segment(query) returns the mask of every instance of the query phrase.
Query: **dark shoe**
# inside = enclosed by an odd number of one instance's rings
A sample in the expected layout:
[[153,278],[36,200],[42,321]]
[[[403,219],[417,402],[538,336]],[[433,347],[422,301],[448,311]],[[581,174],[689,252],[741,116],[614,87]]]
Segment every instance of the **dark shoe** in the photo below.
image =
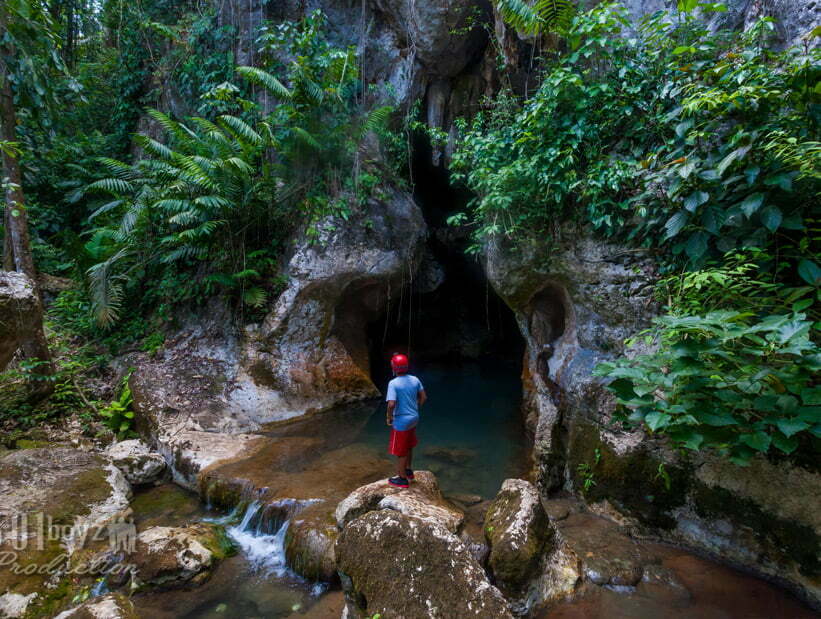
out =
[[409,483],[407,478],[396,476],[388,480],[389,485],[396,487],[403,488],[409,488]]
[[406,469],[406,478],[409,480],[413,480],[415,479],[414,472],[412,469]]

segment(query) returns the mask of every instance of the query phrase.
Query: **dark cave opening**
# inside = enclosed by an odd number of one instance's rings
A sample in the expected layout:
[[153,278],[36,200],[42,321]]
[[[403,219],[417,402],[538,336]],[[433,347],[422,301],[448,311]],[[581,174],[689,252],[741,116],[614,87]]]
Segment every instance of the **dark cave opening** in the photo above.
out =
[[433,165],[430,142],[420,138],[414,145],[411,172],[414,184],[414,198],[422,209],[429,231],[426,255],[413,281],[409,278],[399,290],[394,290],[379,316],[375,320],[372,313],[366,325],[370,371],[375,384],[382,389],[390,377],[389,360],[393,352],[409,353],[412,368],[419,369],[430,363],[457,364],[467,361],[503,363],[519,376],[525,345],[513,313],[491,287],[477,258],[464,252],[470,240],[464,231],[447,225],[447,218],[464,207],[471,195],[466,189],[452,186],[448,172],[442,167]]

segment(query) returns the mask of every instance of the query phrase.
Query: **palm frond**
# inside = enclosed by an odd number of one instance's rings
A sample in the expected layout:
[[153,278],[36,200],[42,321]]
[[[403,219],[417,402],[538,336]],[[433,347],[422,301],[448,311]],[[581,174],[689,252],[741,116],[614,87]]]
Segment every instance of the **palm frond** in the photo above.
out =
[[86,191],[104,191],[116,195],[132,193],[135,190],[133,184],[125,180],[118,178],[106,178],[91,183],[86,187]]
[[394,110],[394,106],[383,106],[371,110],[366,119],[363,125],[362,130],[363,135],[381,128],[385,127],[390,117]]
[[263,137],[246,123],[237,117],[230,115],[221,115],[218,120],[223,123],[239,137],[254,145],[259,146],[264,142]]
[[256,67],[244,66],[240,66],[235,69],[239,74],[250,82],[264,87],[274,95],[283,99],[292,99],[292,92],[287,88],[275,77],[269,73]]

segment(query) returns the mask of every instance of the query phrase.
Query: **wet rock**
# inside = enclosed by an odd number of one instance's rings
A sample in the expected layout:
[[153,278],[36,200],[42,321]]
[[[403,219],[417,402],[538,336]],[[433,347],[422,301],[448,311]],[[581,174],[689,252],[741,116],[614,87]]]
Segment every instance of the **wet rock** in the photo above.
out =
[[447,463],[459,465],[463,465],[476,458],[477,454],[474,450],[463,448],[451,448],[439,446],[429,446],[422,449],[422,453],[425,457],[432,458]]
[[516,601],[517,610],[525,612],[532,602],[530,590],[541,572],[542,556],[549,548],[554,532],[542,505],[537,489],[529,482],[519,479],[507,479],[486,514],[484,532],[490,548],[488,566],[499,588],[508,598]]
[[483,501],[482,496],[474,494],[456,493],[454,494],[448,494],[446,498],[465,507],[470,507]]
[[386,479],[359,488],[339,503],[334,515],[339,528],[343,528],[352,520],[370,511],[379,510],[393,510],[426,521],[438,523],[453,533],[460,531],[465,515],[443,499],[434,475],[427,471],[415,471],[416,478],[407,489],[397,488],[389,485]]
[[138,617],[130,600],[121,593],[114,593],[95,598],[57,615],[54,619],[137,619]]
[[[119,470],[98,455],[68,448],[52,447],[12,451],[0,458],[0,529],[4,534],[0,540],[0,550],[8,561],[0,569],[0,607],[9,617],[24,614],[45,614],[59,608],[65,598],[71,597],[75,581],[68,579],[67,570],[83,551],[91,535],[130,515],[129,503],[131,488]],[[46,565],[50,569],[31,569]]]
[[[463,542],[438,522],[425,521],[390,510],[381,510],[367,513],[347,523],[336,544],[337,565],[348,602],[348,612],[351,617],[371,617],[378,613],[385,617],[432,617],[437,618],[464,617],[511,618],[504,596],[488,582],[486,575]],[[401,583],[401,594],[397,594],[396,583]]]
[[233,545],[221,526],[205,523],[200,523],[184,527],[152,527],[142,532],[137,536],[135,552],[127,555],[125,561],[134,566],[132,587],[142,588],[151,587],[169,588],[183,585],[187,583],[199,584],[207,578],[209,572],[218,561],[233,553]]
[[0,271],[0,324],[0,372],[4,369],[22,343],[32,339],[41,328],[42,318],[42,306],[32,283],[24,274],[16,272]]
[[286,533],[285,542],[285,552],[288,565],[296,572],[302,576],[313,581],[331,582],[337,578],[334,546],[339,532],[336,523],[324,501],[307,507],[292,518]]
[[106,454],[117,468],[121,471],[129,482],[136,485],[146,484],[156,481],[166,469],[166,463],[162,455],[151,451],[148,446],[138,440],[127,440],[112,444],[106,451]]

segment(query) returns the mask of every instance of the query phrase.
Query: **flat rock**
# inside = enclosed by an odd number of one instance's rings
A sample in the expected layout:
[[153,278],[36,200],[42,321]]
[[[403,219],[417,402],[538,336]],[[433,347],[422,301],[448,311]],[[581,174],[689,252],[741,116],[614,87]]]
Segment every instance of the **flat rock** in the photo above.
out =
[[348,522],[336,543],[337,564],[347,601],[348,617],[362,618],[377,615],[394,618],[461,618],[465,617],[512,618],[503,595],[489,582],[485,573],[464,543],[439,522],[432,520],[423,520],[391,510],[370,511]]
[[147,445],[139,440],[132,439],[112,444],[106,451],[106,455],[131,484],[140,485],[154,482],[162,475],[166,468],[166,462],[162,455],[151,451]]
[[440,524],[453,533],[460,531],[464,520],[464,514],[443,499],[435,476],[430,471],[415,471],[416,478],[407,489],[397,488],[388,484],[387,480],[381,480],[356,489],[336,507],[335,516],[338,527],[343,528],[352,520],[367,512],[377,510],[391,510],[423,520]]
[[83,603],[56,616],[55,619],[139,619],[130,600],[121,593],[112,593],[94,598]]
[[[62,598],[71,595],[73,583],[66,575],[67,568],[83,550],[92,534],[104,530],[107,525],[130,516],[131,487],[118,469],[98,455],[68,448],[52,447],[10,451],[0,459],[0,530],[12,532],[0,539],[0,552],[8,552],[15,562],[0,567],[0,615],[44,614],[61,606]],[[53,569],[24,571],[14,566],[18,567],[52,565]],[[43,530],[47,523],[51,525],[48,531]]]

